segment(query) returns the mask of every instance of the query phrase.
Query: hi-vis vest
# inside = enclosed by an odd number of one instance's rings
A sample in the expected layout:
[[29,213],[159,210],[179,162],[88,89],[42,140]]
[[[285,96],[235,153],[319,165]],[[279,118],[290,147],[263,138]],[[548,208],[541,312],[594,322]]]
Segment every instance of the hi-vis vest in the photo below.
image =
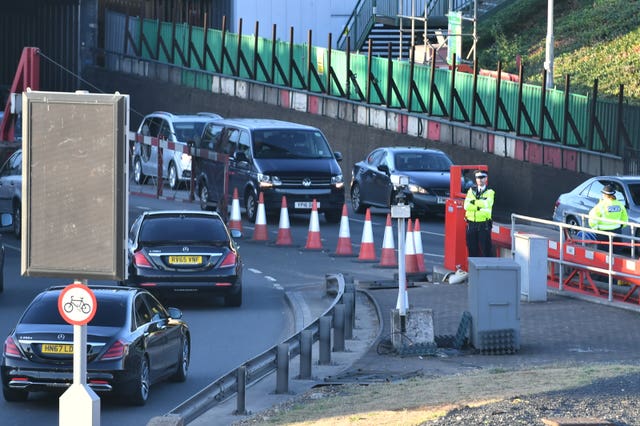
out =
[[494,201],[495,191],[487,187],[484,191],[479,193],[477,186],[473,186],[468,190],[464,203],[465,215],[465,219],[470,222],[485,222],[491,219],[492,213],[492,209]]
[[628,215],[623,203],[617,200],[613,200],[608,198],[603,198],[597,205],[593,207],[589,214],[589,226],[593,229],[607,231],[615,230],[623,226],[620,222],[628,222]]

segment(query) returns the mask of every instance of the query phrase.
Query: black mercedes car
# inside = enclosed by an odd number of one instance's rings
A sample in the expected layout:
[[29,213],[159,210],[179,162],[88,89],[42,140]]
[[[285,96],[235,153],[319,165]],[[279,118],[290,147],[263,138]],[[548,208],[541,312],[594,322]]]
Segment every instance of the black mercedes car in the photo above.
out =
[[230,231],[220,216],[215,212],[181,210],[177,211],[151,211],[142,213],[134,222],[130,230],[128,243],[129,251],[129,258],[127,286],[143,287],[162,298],[178,294],[210,294],[216,296],[223,296],[227,306],[240,306],[242,302],[242,274],[243,266],[235,239],[241,237],[241,233],[234,229]]
[[[113,394],[134,405],[144,405],[148,398],[151,385],[168,378],[178,381],[186,380],[190,359],[191,344],[189,327],[182,319],[182,312],[176,308],[166,308],[152,295],[145,290],[118,286],[89,286],[96,298],[96,313],[87,326],[87,383],[97,394]],[[1,371],[3,395],[6,401],[12,402],[27,400],[29,392],[42,391],[61,393],[73,383],[73,326],[64,321],[58,309],[58,298],[65,286],[58,286],[49,288],[37,295],[27,308],[4,343]]]
[[434,213],[444,214],[445,201],[449,197],[450,187],[450,168],[453,162],[445,153],[439,150],[416,147],[381,147],[373,151],[364,159],[353,166],[351,188],[351,200],[353,210],[362,214],[368,206],[383,207],[388,207],[392,204],[396,204],[397,191],[391,181],[391,174],[408,176],[409,184],[403,190],[405,194],[405,202],[412,207],[412,212],[417,214]]

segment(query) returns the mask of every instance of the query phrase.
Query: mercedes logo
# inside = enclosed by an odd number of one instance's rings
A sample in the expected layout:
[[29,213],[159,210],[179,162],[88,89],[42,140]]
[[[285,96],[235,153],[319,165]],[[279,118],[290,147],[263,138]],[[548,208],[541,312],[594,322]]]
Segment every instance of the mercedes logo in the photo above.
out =
[[189,252],[189,247],[185,246],[182,248],[183,253],[184,252]]
[[302,181],[302,185],[305,187],[310,187],[312,183],[310,178],[304,178]]
[[57,337],[58,340],[65,340],[65,334],[58,334]]

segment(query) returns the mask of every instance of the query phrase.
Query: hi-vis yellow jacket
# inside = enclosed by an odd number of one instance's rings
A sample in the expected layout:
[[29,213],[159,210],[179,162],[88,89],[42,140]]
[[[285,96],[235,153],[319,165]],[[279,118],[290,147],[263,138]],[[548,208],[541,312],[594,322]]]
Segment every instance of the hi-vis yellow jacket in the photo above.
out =
[[485,222],[491,220],[492,216],[492,208],[494,203],[495,191],[492,189],[487,187],[481,192],[478,191],[478,187],[474,185],[468,191],[464,202],[465,218],[468,222]]

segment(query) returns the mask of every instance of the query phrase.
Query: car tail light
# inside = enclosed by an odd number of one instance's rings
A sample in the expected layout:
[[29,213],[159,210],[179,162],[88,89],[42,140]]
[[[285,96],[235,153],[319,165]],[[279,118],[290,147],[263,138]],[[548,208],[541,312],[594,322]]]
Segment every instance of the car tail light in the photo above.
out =
[[235,266],[236,262],[236,254],[232,251],[227,254],[223,260],[220,265],[220,267],[226,267]]
[[106,360],[119,359],[125,357],[128,352],[128,345],[124,344],[122,341],[118,340],[112,344],[102,357],[101,360]]
[[23,358],[21,353],[18,347],[15,343],[15,342],[11,336],[10,336],[5,340],[4,347],[4,355],[8,357],[19,358]]
[[135,266],[142,268],[153,268],[152,264],[150,263],[148,259],[144,254],[143,252],[139,251],[134,253],[133,258],[133,262]]

